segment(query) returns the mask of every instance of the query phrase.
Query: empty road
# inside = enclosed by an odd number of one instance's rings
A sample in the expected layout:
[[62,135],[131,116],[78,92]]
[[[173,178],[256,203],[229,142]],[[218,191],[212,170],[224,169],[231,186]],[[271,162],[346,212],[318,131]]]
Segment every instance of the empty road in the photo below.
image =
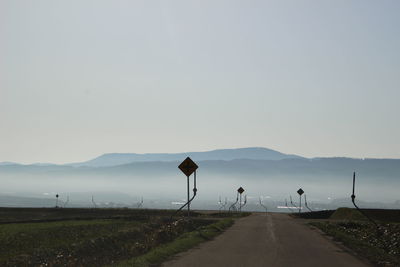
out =
[[318,231],[310,229],[301,219],[294,219],[286,214],[272,213],[266,214],[253,214],[247,217],[237,220],[235,224],[225,232],[211,241],[200,244],[199,246],[186,252],[179,254],[171,260],[161,265],[164,267],[189,267],[204,266],[211,267],[215,266],[222,267],[232,267],[236,266],[245,267],[270,266],[277,267],[281,266],[286,267],[294,266],[299,267],[308,267],[317,266],[315,267],[369,266],[368,264],[351,255],[319,233]]

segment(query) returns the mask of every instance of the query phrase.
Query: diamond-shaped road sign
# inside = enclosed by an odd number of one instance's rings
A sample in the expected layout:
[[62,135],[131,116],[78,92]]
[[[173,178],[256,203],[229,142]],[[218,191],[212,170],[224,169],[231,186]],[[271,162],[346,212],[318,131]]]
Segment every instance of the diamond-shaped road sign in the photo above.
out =
[[297,192],[300,196],[305,192],[300,188]]
[[198,167],[195,162],[193,162],[188,156],[178,167],[186,176],[190,176]]
[[241,194],[245,191],[241,186],[237,191]]

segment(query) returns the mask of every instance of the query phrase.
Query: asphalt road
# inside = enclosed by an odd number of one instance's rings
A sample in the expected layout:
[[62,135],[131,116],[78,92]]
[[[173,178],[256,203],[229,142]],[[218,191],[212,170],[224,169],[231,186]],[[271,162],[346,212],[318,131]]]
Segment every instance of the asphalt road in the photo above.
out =
[[168,267],[189,267],[204,266],[211,267],[215,266],[222,267],[233,267],[237,266],[244,267],[270,266],[277,267],[288,267],[292,266],[301,267],[320,267],[369,266],[368,264],[353,256],[321,234],[319,231],[311,229],[302,219],[294,219],[285,214],[273,213],[267,215],[263,214],[253,214],[247,217],[239,219],[234,225],[225,232],[211,241],[203,243],[198,247],[177,255],[175,258],[165,263],[161,266]]

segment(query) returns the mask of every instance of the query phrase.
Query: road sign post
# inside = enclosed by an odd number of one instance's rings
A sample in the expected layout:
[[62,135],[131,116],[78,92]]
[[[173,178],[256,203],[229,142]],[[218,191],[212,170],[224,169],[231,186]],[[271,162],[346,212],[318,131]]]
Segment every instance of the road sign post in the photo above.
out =
[[300,201],[299,202],[299,214],[301,211],[301,197],[304,192],[301,188],[296,192],[299,194]]
[[241,212],[242,202],[242,197],[241,199],[242,195],[242,194],[245,190],[241,187],[237,190],[240,195],[239,208],[239,212]]
[[356,205],[355,200],[356,196],[355,195],[355,178],[356,174],[357,173],[353,172],[353,188],[351,197],[353,205],[354,205],[356,209],[370,221],[375,225],[377,229],[377,233],[380,235],[382,234],[381,230],[378,224],[370,217],[361,209]]
[[187,214],[189,218],[190,216],[190,200],[189,202],[190,198],[190,180],[188,175],[187,177],[187,204],[188,202],[187,207]]
[[196,183],[196,171],[198,167],[196,163],[188,157],[177,167],[187,176],[187,202],[182,208],[186,205],[187,205],[188,218],[189,216],[190,218],[190,201],[191,203],[190,194],[190,181],[189,179],[190,175],[194,173],[194,187],[193,189],[194,195],[192,199],[193,199],[196,194],[197,190]]
[[242,202],[242,194],[240,194],[239,207],[239,212],[241,212]]

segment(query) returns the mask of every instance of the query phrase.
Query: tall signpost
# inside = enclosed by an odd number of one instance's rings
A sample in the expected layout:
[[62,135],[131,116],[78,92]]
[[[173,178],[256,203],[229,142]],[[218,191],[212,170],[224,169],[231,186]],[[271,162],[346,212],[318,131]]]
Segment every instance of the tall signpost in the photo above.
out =
[[352,202],[356,209],[370,221],[376,226],[378,234],[381,234],[381,231],[378,224],[370,217],[361,209],[356,205],[355,200],[356,196],[355,195],[355,184],[356,174],[357,173],[353,172],[353,185],[352,194],[351,196]]
[[299,204],[299,214],[301,211],[301,197],[304,192],[301,188],[296,192],[299,194],[300,201]]
[[241,187],[239,188],[237,189],[239,190],[237,190],[240,195],[239,208],[239,212],[241,212],[242,202],[242,194],[245,190]]
[[358,207],[355,203],[355,197],[356,199],[355,192],[355,178],[356,174],[357,173],[353,172],[353,183],[352,194],[351,196],[352,202],[357,209],[358,209]]
[[[187,205],[188,213],[188,217],[190,217],[190,203],[193,199],[196,194],[197,190],[196,185],[196,171],[198,167],[196,163],[188,157],[177,167],[187,176],[187,203],[183,206]],[[194,195],[192,199],[190,199],[190,183],[189,178],[191,174],[193,174],[194,172],[194,187],[193,189]]]
[[56,194],[56,208],[58,208],[58,200],[59,196],[60,195]]

